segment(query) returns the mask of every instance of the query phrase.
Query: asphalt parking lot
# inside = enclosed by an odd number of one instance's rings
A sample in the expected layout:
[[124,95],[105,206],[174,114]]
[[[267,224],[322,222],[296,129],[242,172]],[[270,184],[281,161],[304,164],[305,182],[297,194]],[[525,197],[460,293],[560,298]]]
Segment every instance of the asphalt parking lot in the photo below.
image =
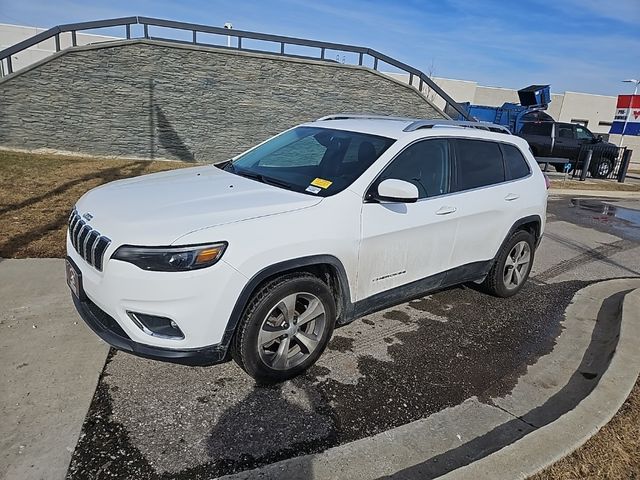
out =
[[68,473],[68,478],[206,478],[236,472],[363,438],[430,415],[477,395],[479,399],[506,395],[529,365],[551,350],[562,327],[563,313],[576,291],[599,279],[640,275],[640,200],[612,202],[600,199],[576,200],[565,198],[550,198],[547,234],[537,254],[531,281],[519,295],[507,300],[489,297],[471,286],[456,287],[366,317],[336,331],[327,351],[306,375],[276,386],[258,386],[233,363],[204,368],[192,368],[145,360],[121,353],[110,354],[88,413]]

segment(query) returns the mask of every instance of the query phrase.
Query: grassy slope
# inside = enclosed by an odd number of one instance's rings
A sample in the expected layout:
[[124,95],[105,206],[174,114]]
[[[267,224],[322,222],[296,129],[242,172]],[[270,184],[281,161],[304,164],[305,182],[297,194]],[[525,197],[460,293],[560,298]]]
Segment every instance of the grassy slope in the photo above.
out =
[[0,257],[9,258],[40,257],[63,257],[65,248],[65,231],[69,212],[78,198],[88,190],[106,182],[128,177],[188,166],[182,163],[157,161],[101,160],[79,157],[69,157],[41,154],[30,154],[0,151]]

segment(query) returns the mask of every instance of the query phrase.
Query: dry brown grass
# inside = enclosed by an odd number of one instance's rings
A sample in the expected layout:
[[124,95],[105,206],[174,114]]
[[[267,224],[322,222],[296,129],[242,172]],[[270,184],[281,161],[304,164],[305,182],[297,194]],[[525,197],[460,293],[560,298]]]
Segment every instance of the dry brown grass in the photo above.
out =
[[588,181],[582,182],[578,180],[568,180],[564,181],[560,179],[551,179],[551,189],[568,189],[583,190],[606,191],[625,191],[640,192],[640,183],[635,182],[619,183],[614,180],[606,180]]
[[65,231],[69,213],[76,200],[88,190],[104,183],[123,178],[178,168],[190,165],[176,162],[100,159],[14,152],[0,150],[0,257],[9,258],[42,257],[63,257],[65,249]]
[[534,480],[552,480],[605,479],[636,480],[640,479],[640,378],[629,397],[611,421],[601,429],[598,433],[572,454],[566,457],[539,474],[530,478]]

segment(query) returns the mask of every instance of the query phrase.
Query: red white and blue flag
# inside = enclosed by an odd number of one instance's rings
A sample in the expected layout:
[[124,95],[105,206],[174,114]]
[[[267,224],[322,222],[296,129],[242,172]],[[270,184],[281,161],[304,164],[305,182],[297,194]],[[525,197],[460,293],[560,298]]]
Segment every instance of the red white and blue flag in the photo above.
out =
[[618,98],[615,116],[609,134],[619,134],[640,136],[640,95],[619,95]]

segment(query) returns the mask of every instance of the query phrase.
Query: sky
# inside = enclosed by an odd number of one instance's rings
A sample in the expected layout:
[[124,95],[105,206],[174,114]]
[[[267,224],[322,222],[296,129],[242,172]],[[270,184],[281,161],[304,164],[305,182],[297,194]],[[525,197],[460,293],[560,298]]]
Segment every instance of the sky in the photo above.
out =
[[482,85],[519,88],[532,84],[550,84],[553,92],[573,91],[610,95],[633,92],[633,86],[621,82],[628,78],[640,78],[640,0],[397,0],[276,0],[272,1],[218,0],[112,0],[108,1],[76,0],[0,0],[0,22],[49,28],[59,24],[135,15],[139,15],[218,26],[230,21],[236,29],[292,36],[370,47],[434,76],[474,81]]

